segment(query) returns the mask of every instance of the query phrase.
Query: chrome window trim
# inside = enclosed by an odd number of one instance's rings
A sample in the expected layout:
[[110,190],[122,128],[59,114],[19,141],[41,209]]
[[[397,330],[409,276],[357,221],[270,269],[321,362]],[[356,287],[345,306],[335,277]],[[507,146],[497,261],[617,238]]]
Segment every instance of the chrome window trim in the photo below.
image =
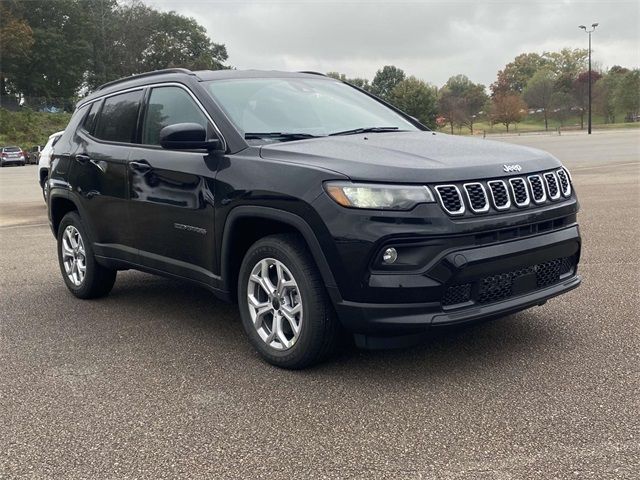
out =
[[[492,202],[495,209],[499,211],[511,209],[511,197],[509,193],[509,188],[504,180],[491,180],[487,182],[491,196]],[[497,183],[502,184],[505,190],[507,198],[507,203],[502,206],[498,206],[495,200],[495,196],[491,187],[492,183]]]
[[[529,190],[527,186],[527,183],[523,177],[515,177],[509,179],[509,181],[511,188],[514,202],[517,207],[523,208],[529,206],[531,204]],[[513,182],[519,180],[523,182],[524,187],[527,197],[525,202],[519,203],[517,199]]]
[[562,187],[562,185],[560,181],[559,183],[559,188],[561,192],[564,197],[570,197],[572,192],[572,189],[571,180],[567,170],[563,168],[559,168],[561,169],[556,170],[556,176],[559,181],[560,179],[559,173],[562,172],[565,176],[567,180],[567,190],[566,193]]
[[[550,200],[558,200],[561,196],[561,188],[559,182],[559,180],[555,174],[556,173],[552,171],[550,172],[546,172],[543,174],[544,180],[547,188],[548,194],[549,192],[548,196]],[[549,187],[549,183],[547,177],[547,175],[552,175],[556,182],[557,191],[557,195],[553,196],[551,194]]]
[[[489,202],[488,197],[486,191],[484,187],[481,183],[477,182],[472,182],[463,184],[463,189],[466,195],[470,209],[475,213],[486,213],[489,209]],[[476,185],[480,186],[484,196],[485,202],[485,206],[481,209],[476,209],[474,208],[468,191],[466,186],[471,186]]]
[[[158,83],[150,83],[101,95],[91,100],[78,105],[78,109],[90,104],[113,96],[139,90],[149,89],[172,86],[181,88],[188,93],[205,116],[211,123],[215,131],[222,143],[222,150],[226,152],[227,150],[227,143],[219,128],[206,109],[190,89],[184,84],[177,82],[162,82]],[[127,143],[127,145],[135,145],[139,147],[154,147],[149,145]],[[146,106],[148,99],[142,99]]]
[[[453,215],[463,215],[466,211],[463,197],[460,191],[456,185],[450,184],[443,184],[441,185],[436,185],[435,189],[439,199],[442,207],[448,214]],[[448,209],[445,205],[439,190],[441,188],[446,188],[451,187],[455,189],[460,199],[461,207],[458,211],[452,211]]]
[[[543,178],[542,178],[540,174],[536,174],[527,176],[527,180],[531,189],[531,197],[534,203],[539,204],[545,203],[547,199],[547,195],[545,187],[545,182]],[[534,190],[533,185],[530,179],[537,177],[540,181],[543,195],[541,200],[536,200],[534,193],[533,195]]]

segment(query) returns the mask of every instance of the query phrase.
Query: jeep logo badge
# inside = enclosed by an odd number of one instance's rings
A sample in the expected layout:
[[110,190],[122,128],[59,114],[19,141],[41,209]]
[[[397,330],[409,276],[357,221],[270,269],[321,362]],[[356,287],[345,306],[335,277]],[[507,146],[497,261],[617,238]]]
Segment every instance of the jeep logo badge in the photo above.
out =
[[519,165],[518,164],[508,165],[504,164],[503,167],[504,172],[508,172],[506,173],[513,172],[520,172],[522,169],[523,168]]

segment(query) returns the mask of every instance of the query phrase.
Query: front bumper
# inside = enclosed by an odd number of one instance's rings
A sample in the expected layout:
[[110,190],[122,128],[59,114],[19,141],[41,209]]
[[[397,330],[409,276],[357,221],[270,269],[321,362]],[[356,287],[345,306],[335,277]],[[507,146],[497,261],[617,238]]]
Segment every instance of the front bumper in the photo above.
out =
[[[455,324],[508,314],[541,304],[548,299],[566,292],[578,286],[581,280],[577,273],[581,242],[577,224],[573,226],[544,234],[482,247],[448,249],[432,261],[425,272],[400,275],[381,275],[376,281],[388,288],[395,286],[401,297],[403,288],[419,284],[429,301],[405,303],[366,303],[341,300],[335,302],[336,311],[344,326],[356,334],[371,335],[394,335],[418,333],[433,325]],[[449,295],[450,289],[461,287],[464,291],[465,297],[452,299]]]

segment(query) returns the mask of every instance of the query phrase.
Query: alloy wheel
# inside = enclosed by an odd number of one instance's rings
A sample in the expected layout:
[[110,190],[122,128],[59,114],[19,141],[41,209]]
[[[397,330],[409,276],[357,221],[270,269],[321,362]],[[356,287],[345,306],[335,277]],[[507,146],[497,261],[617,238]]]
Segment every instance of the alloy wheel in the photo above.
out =
[[68,225],[64,232],[61,246],[63,263],[67,276],[74,286],[79,287],[84,280],[86,273],[86,256],[84,242],[77,228],[72,225]]
[[266,258],[259,261],[252,269],[248,283],[247,298],[249,310],[253,325],[261,339],[272,348],[279,350],[286,350],[292,348],[299,338],[302,326],[303,318],[302,298],[297,283],[290,270],[281,262],[273,258]]

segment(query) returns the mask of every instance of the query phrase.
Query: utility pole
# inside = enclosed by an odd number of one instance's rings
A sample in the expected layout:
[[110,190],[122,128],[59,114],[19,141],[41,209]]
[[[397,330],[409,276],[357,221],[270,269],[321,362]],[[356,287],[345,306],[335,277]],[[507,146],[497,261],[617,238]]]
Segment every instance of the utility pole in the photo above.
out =
[[590,135],[592,132],[592,78],[591,55],[591,34],[596,28],[599,24],[597,23],[593,23],[590,30],[587,30],[587,27],[583,25],[580,25],[579,28],[584,30],[588,35],[588,134]]

